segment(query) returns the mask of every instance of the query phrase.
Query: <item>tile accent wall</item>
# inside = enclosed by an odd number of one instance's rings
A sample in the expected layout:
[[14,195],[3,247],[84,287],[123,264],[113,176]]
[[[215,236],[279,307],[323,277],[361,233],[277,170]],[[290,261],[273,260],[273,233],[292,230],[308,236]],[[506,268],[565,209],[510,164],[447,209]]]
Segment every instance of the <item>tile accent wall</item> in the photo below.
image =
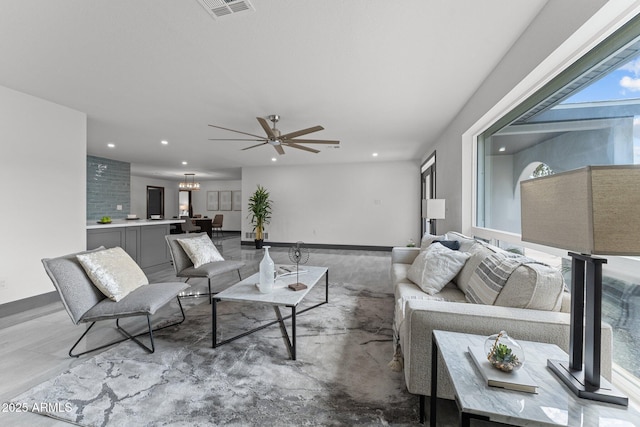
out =
[[[92,156],[87,156],[87,181],[86,185],[87,193],[87,221],[98,220],[105,216],[109,216],[113,219],[121,219],[126,217],[130,210],[130,195],[131,191],[130,174],[130,163]],[[122,210],[117,210],[118,205],[122,205]]]

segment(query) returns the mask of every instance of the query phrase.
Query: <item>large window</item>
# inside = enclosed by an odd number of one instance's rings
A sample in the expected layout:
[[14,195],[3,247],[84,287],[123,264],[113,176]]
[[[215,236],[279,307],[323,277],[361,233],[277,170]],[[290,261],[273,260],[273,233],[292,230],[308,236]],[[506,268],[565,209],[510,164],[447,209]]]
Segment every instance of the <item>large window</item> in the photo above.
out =
[[[477,157],[476,226],[482,228],[516,236],[520,234],[520,181],[533,177],[576,169],[587,165],[640,164],[640,18],[636,17],[612,36],[574,64],[522,104],[499,120],[478,138]],[[603,316],[614,328],[614,361],[617,374],[640,386],[640,358],[636,349],[640,348],[640,259],[628,258],[624,268],[615,267],[615,262],[605,268],[604,287]],[[640,394],[636,394],[634,399],[640,402]]]

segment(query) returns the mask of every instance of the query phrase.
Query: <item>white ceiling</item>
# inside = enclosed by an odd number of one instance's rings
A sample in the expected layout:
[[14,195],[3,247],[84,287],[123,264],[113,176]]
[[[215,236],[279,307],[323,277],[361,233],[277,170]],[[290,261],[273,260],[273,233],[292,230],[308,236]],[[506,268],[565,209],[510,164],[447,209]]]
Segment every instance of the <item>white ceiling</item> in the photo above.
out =
[[[250,0],[256,10],[214,20],[196,0],[0,0],[0,85],[88,113],[88,154],[132,163],[132,173],[179,180],[185,172],[195,172],[199,179],[238,179],[241,166],[390,161],[422,158],[431,143],[444,129],[544,5],[547,0],[428,0],[383,1],[379,0],[322,1],[300,0]],[[288,148],[282,157],[269,145],[242,152],[252,142],[208,141],[208,138],[235,138],[243,136],[206,126],[214,124],[260,135],[264,134],[255,117],[280,114],[278,128],[284,133],[321,124],[326,129],[306,137],[341,140],[340,149],[317,145],[319,155]],[[117,147],[106,148],[109,141]],[[162,147],[162,138],[170,143]]]

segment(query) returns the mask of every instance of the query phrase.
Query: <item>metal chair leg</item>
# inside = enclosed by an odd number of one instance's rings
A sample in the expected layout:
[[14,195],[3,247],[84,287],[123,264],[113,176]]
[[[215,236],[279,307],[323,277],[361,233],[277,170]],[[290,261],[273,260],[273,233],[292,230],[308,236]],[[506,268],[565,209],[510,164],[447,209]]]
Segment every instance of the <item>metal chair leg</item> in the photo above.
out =
[[[150,315],[146,315],[148,327],[148,331],[140,333],[141,334],[132,335],[120,326],[119,323],[120,318],[116,319],[116,326],[118,331],[125,335],[124,339],[117,340],[101,346],[93,348],[77,354],[73,354],[73,351],[80,342],[87,334],[95,324],[97,322],[92,322],[91,324],[71,348],[68,353],[70,357],[76,357],[114,345],[131,339],[148,352],[152,354],[155,350],[153,332],[156,331],[181,324],[186,318],[180,299],[180,297],[176,297],[181,313],[181,318],[179,321],[153,329],[151,327]],[[135,338],[146,334],[150,334],[151,349]]]

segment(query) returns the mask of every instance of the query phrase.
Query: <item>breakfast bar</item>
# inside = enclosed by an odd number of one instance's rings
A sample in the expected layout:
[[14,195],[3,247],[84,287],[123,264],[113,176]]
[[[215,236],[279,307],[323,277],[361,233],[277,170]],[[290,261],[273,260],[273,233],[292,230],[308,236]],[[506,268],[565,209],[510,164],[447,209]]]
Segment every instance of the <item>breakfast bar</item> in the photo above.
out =
[[157,220],[137,219],[120,219],[107,223],[89,222],[86,227],[87,231],[87,250],[94,249],[101,246],[108,248],[120,246],[144,269],[159,266],[171,262],[170,254],[164,236],[170,234],[170,224],[183,223],[184,219],[161,219]]

